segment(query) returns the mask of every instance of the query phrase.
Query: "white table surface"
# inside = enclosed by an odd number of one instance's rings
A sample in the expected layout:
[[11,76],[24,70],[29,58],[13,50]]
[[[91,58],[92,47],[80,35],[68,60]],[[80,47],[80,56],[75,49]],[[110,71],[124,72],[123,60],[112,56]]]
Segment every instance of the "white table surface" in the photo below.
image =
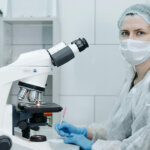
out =
[[38,131],[31,131],[31,135],[37,134],[44,135],[46,136],[48,141],[53,149],[54,150],[79,150],[80,148],[78,146],[70,144],[64,144],[63,140],[64,139],[57,134],[57,133],[53,128],[49,127],[45,126],[47,127],[40,127],[40,131],[36,132]]

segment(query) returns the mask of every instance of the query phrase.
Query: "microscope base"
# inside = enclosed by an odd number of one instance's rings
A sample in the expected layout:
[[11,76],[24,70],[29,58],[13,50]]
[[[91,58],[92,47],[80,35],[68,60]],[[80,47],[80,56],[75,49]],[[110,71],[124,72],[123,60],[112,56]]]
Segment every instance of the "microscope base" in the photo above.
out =
[[41,148],[45,150],[53,150],[49,142],[48,141],[44,142],[32,142],[24,138],[19,137],[11,135],[6,132],[6,133],[0,130],[0,135],[5,135],[9,137],[12,141],[12,146],[11,150],[41,150]]

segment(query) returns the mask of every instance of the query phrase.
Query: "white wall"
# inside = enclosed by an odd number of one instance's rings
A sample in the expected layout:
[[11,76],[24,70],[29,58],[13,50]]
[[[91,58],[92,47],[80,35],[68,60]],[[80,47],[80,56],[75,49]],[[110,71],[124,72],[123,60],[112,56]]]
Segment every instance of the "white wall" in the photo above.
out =
[[5,0],[0,0],[0,9],[3,10],[4,10]]
[[89,49],[86,50],[75,59],[62,67],[61,70],[61,91],[60,96],[62,105],[67,106],[68,110],[66,116],[66,121],[77,124],[88,124],[94,122],[98,122],[105,121],[108,117],[109,113],[117,99],[120,90],[125,76],[127,65],[123,60],[118,48],[119,42],[118,36],[117,21],[121,13],[129,6],[136,3],[146,2],[143,0],[101,0],[60,0],[59,3],[59,13],[61,28],[61,39],[67,42],[71,42],[70,41],[80,37],[85,37],[90,45]]

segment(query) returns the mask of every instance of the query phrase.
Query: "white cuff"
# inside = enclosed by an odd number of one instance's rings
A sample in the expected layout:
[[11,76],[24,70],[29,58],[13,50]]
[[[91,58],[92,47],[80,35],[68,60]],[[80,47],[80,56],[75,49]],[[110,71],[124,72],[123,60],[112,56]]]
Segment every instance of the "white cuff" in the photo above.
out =
[[107,134],[106,130],[106,126],[105,126],[101,124],[96,124],[94,123],[90,125],[89,128],[91,128],[93,133],[93,136],[92,141],[94,142],[99,139],[101,139],[106,140]]
[[98,140],[93,144],[92,149],[93,150],[121,150],[121,142],[119,141],[110,141]]

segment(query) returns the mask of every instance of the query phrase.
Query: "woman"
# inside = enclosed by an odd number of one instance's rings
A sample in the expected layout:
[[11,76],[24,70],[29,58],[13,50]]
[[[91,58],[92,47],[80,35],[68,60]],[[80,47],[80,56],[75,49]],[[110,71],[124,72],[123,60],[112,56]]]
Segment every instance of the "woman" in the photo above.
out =
[[62,136],[67,136],[64,140],[65,143],[72,143],[78,145],[85,150],[136,150],[150,150],[150,106],[149,108],[150,102],[150,5],[142,4],[137,4],[127,8],[120,18],[118,22],[118,26],[120,31],[120,46],[122,54],[127,61],[131,64],[130,70],[127,76],[123,87],[119,96],[119,101],[113,110],[109,119],[107,126],[97,125],[92,125],[88,128],[78,128],[68,123],[64,122],[63,121],[62,125],[56,123],[55,127],[56,131]]

